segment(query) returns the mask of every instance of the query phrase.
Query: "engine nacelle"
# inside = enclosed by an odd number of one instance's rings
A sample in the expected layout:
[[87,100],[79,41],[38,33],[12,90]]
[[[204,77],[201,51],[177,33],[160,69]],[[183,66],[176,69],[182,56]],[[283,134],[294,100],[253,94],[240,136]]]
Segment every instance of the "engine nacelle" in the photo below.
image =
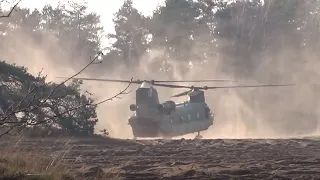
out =
[[176,106],[175,102],[171,101],[167,101],[161,104],[159,104],[157,108],[158,108],[159,112],[169,113],[175,110]]
[[131,104],[130,107],[129,107],[131,111],[136,111],[137,110],[137,106],[135,104]]

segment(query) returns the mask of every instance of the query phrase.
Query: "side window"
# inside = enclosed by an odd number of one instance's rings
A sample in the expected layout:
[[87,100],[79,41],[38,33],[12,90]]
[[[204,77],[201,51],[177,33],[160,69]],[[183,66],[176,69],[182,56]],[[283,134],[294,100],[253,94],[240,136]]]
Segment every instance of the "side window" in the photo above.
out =
[[205,116],[207,120],[210,116],[210,109],[209,108],[205,108]]

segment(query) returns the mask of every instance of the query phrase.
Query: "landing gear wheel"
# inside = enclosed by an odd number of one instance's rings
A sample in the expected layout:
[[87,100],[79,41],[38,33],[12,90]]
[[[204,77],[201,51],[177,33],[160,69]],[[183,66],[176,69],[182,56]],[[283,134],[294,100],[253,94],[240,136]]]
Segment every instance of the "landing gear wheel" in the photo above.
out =
[[198,133],[194,139],[202,139],[203,138],[202,134],[201,136],[199,131]]

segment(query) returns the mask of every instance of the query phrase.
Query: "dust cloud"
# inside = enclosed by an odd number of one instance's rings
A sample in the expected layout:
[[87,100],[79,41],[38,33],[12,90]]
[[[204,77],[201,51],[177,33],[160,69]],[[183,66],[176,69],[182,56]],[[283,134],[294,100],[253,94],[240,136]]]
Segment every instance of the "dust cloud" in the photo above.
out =
[[[314,76],[317,75],[316,67],[309,64],[316,65],[316,59],[308,58],[308,63],[292,62],[286,51],[290,51],[289,48],[275,57],[274,54],[260,64],[255,73],[250,78],[242,79],[238,79],[236,74],[227,73],[222,70],[223,59],[215,58],[212,62],[194,67],[184,75],[180,74],[179,61],[172,60],[170,63],[174,69],[173,79],[177,80],[186,79],[192,80],[201,79],[234,79],[239,81],[236,83],[221,83],[198,84],[201,85],[215,85],[254,84],[277,83],[297,83],[297,86],[293,87],[250,88],[244,89],[226,89],[210,90],[206,91],[206,99],[212,110],[215,115],[215,121],[213,126],[203,133],[204,138],[284,138],[301,135],[310,136],[319,133],[318,102],[315,98],[317,91],[310,83]],[[135,87],[131,87],[133,91],[131,95],[125,96],[120,100],[105,104],[99,107],[98,112],[100,119],[98,127],[107,127],[114,136],[122,138],[132,138],[131,129],[127,124],[127,119],[131,114],[128,106],[134,102],[134,93]],[[129,72],[127,79],[129,79],[131,75],[141,79],[167,79],[162,76],[155,73],[151,69],[155,59],[161,59],[161,50],[155,50],[145,56],[141,61],[141,66],[136,69],[124,69],[119,68],[116,72]],[[175,89],[157,88],[161,102],[170,99],[177,101],[185,101],[187,97],[175,98],[169,98],[174,94],[183,91],[183,89]],[[118,91],[126,85],[119,86],[115,84],[107,84],[99,86],[109,90],[107,95],[104,90],[101,94],[93,85],[91,90],[96,94],[106,97],[118,92]],[[107,74],[103,77],[114,78],[120,77],[112,74]],[[181,137],[188,138],[193,138],[195,134],[191,134]],[[282,59],[282,64],[276,64],[280,62],[274,59],[277,58]],[[195,54],[198,48],[194,47]],[[310,53],[305,57],[310,57]]]
[[[287,45],[276,52],[266,49],[262,55],[256,59],[261,62],[250,76],[243,77],[231,69],[235,68],[226,59],[233,59],[219,50],[224,47],[215,47],[214,51],[220,55],[209,57],[210,61],[202,64],[196,64],[186,72],[182,73],[181,65],[177,59],[173,59],[168,62],[173,68],[173,80],[220,79],[235,79],[237,83],[200,83],[195,85],[215,85],[220,86],[225,85],[248,84],[283,83],[296,83],[296,87],[282,87],[235,89],[227,89],[209,90],[205,92],[207,102],[215,115],[214,125],[203,133],[204,138],[270,138],[287,137],[301,135],[320,135],[319,101],[316,97],[319,89],[314,83],[320,78],[319,70],[320,64],[318,58],[320,53],[301,48],[299,52]],[[53,77],[60,76],[70,76],[82,68],[69,61],[68,52],[60,51],[61,48],[55,47],[55,40],[47,35],[42,44],[35,44],[22,32],[14,40],[7,42],[8,46],[15,46],[22,51],[16,52],[6,51],[3,57],[6,61],[27,67],[30,73],[35,75],[43,68],[43,74],[48,75],[48,81],[60,82]],[[129,109],[129,105],[135,103],[135,90],[138,85],[132,85],[130,94],[121,96],[121,98],[100,105],[97,109],[99,121],[96,127],[97,131],[106,128],[114,138],[132,138],[131,128],[126,122],[132,113]],[[130,79],[132,76],[136,79],[168,79],[164,74],[155,73],[154,64],[163,60],[164,49],[152,49],[142,57],[138,68],[128,68],[120,64],[112,71],[108,71],[99,76],[93,73],[82,73],[79,77]],[[105,99],[118,93],[128,84],[93,82],[84,82],[84,88],[91,92],[97,101]],[[174,94],[182,91],[185,89],[174,89],[158,88],[160,102],[168,100]],[[194,45],[192,53],[197,53],[205,50]],[[187,97],[172,99],[178,101],[184,101]],[[193,134],[182,137],[187,138],[194,138]],[[88,57],[83,57],[82,61],[87,61]],[[227,71],[225,67],[230,67]]]

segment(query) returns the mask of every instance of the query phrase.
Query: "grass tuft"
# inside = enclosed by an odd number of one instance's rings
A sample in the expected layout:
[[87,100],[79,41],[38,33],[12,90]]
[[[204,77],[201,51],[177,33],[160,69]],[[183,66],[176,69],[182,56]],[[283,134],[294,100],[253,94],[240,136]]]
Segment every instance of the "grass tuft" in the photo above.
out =
[[59,164],[53,164],[49,159],[36,157],[29,154],[19,152],[13,153],[8,151],[0,150],[0,179],[3,180],[43,180],[72,180],[74,179],[69,173],[63,165]]

